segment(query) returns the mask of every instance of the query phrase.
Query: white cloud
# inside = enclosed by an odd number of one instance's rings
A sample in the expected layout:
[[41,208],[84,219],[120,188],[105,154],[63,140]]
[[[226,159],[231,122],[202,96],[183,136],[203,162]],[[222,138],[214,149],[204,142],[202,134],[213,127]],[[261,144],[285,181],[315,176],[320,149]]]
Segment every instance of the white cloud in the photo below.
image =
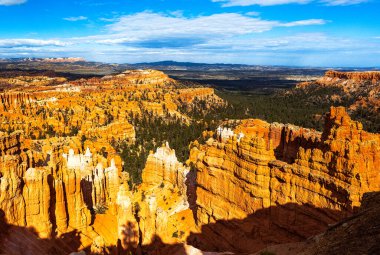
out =
[[278,5],[295,3],[298,4],[303,4],[308,3],[312,0],[211,0],[214,2],[221,2],[223,3],[222,7],[239,6],[249,6],[254,5],[267,6]]
[[[199,48],[203,48],[212,50],[229,49],[236,52],[252,52],[256,51],[273,52],[309,51],[311,52],[315,51],[326,52],[337,52],[350,49],[359,49],[363,47],[363,44],[355,40],[351,40],[346,38],[334,37],[329,36],[323,33],[300,33],[291,36],[269,37],[237,38],[229,38],[213,41],[199,46]],[[365,47],[372,48],[368,42]],[[373,47],[376,47],[374,43]]]
[[326,4],[327,5],[331,6],[346,5],[353,5],[363,3],[369,1],[367,0],[321,0],[321,2]]
[[348,5],[353,5],[369,1],[367,0],[211,0],[214,2],[221,2],[223,7],[240,6],[249,6],[253,5],[268,6],[278,5],[293,4],[307,4],[312,2],[321,3],[329,6]]
[[100,21],[107,22],[113,22],[117,21],[117,18],[108,18],[103,17],[99,18]]
[[259,33],[271,30],[277,27],[288,27],[314,25],[321,25],[327,22],[321,19],[313,19],[288,22],[284,22],[273,20],[266,20],[256,17],[252,17],[245,15],[234,13],[215,14],[208,16],[200,16],[191,18],[170,16],[162,14],[147,12],[134,14],[121,17],[118,21],[107,26],[109,34],[97,37],[102,43],[123,43],[140,41],[145,40],[152,40],[160,38],[169,39],[187,39],[212,40],[219,38],[230,37],[255,33]]
[[[296,32],[303,30],[292,28],[300,26],[322,25],[329,21],[317,19],[279,21],[275,20],[266,20],[257,16],[245,14],[231,13],[215,14],[207,16],[185,17],[180,12],[165,14],[161,13],[143,12],[116,18],[108,21],[112,23],[101,28],[99,34],[91,36],[66,39],[39,40],[35,39],[0,39],[0,57],[28,56],[33,57],[57,57],[82,56],[89,60],[125,63],[165,60],[170,59],[180,61],[241,63],[268,64],[317,65],[340,63],[368,65],[379,63],[380,56],[377,52],[380,47],[380,41],[374,37],[354,40],[347,37],[337,37],[320,33],[302,33]],[[292,33],[287,36],[274,36],[274,33],[262,33],[270,30],[285,27]],[[363,56],[369,56],[364,61]]]
[[6,48],[25,47],[35,47],[54,46],[65,46],[69,44],[58,40],[49,40],[29,39],[0,39],[0,48]]
[[308,20],[303,20],[291,22],[281,24],[280,26],[287,27],[301,26],[316,25],[322,25],[327,23],[328,22],[322,19],[310,19]]
[[28,1],[26,0],[0,0],[0,7],[1,5],[6,6],[15,5],[22,4]]
[[260,12],[250,11],[252,12],[249,12],[245,13],[245,15],[250,16],[260,16]]
[[32,47],[0,48],[0,57],[75,57],[80,56],[89,60],[98,61],[125,63],[144,62],[156,61],[169,59],[179,61],[222,63],[240,63],[274,65],[279,64],[283,65],[346,66],[379,66],[380,52],[380,42],[375,38],[357,40],[320,33],[301,33],[287,36],[276,36],[265,34],[255,34],[251,36],[223,37],[214,38],[203,43],[183,48],[147,48],[136,45],[132,46],[121,44],[99,44],[92,40],[81,38],[71,39],[72,44],[68,44],[64,47],[49,46],[43,47]]
[[75,17],[72,17],[62,18],[67,21],[71,21],[73,22],[78,21],[87,20],[88,18],[84,16],[79,16]]

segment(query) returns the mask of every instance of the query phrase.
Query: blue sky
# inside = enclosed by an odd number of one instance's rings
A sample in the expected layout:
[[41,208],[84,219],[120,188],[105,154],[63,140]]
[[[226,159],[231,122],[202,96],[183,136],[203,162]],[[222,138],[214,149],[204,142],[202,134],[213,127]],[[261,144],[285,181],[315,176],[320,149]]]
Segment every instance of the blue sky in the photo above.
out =
[[0,0],[0,58],[17,57],[83,57],[89,60],[116,63],[130,63],[169,60],[214,63],[230,63],[311,66],[355,66],[359,67],[380,66],[380,20],[379,16],[380,4],[377,0],[185,0],[71,0],[58,1],[26,0]]

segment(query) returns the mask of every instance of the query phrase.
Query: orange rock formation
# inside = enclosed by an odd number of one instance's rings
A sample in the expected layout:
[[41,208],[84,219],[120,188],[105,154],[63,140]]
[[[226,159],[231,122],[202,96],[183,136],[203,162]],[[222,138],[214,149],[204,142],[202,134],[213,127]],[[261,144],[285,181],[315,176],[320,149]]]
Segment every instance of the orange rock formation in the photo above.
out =
[[[307,93],[319,88],[332,88],[336,90],[331,94],[322,93],[322,98],[310,98],[311,101],[319,100],[323,100],[327,102],[338,103],[346,101],[350,103],[349,110],[350,112],[361,111],[371,113],[368,115],[372,115],[376,116],[380,110],[380,72],[347,72],[327,71],[324,77],[312,82],[304,82],[297,85],[295,91],[303,90]],[[376,117],[374,121],[378,121]]]
[[178,161],[173,150],[167,145],[158,149],[156,153],[150,155],[143,173],[143,184],[139,187],[130,187],[128,174],[122,171],[122,161],[111,144],[123,141],[135,143],[135,127],[128,122],[128,118],[132,115],[136,117],[149,113],[164,117],[168,115],[191,121],[189,117],[179,111],[179,107],[190,105],[194,102],[222,103],[212,89],[198,88],[178,88],[176,82],[161,72],[150,70],[138,70],[99,79],[92,79],[69,82],[65,80],[60,84],[44,83],[28,86],[35,81],[26,79],[26,83],[15,86],[8,80],[7,91],[0,94],[1,137],[0,142],[0,209],[1,223],[10,228],[6,237],[0,244],[1,250],[9,254],[23,254],[23,242],[25,238],[29,240],[25,245],[33,246],[29,254],[68,254],[73,251],[84,249],[88,252],[101,253],[128,251],[138,252],[140,246],[152,243],[159,235],[166,243],[176,243],[185,240],[195,225],[192,212],[188,207],[186,183],[189,169]]
[[375,71],[369,72],[343,72],[331,71],[327,71],[326,74],[327,77],[334,78],[344,79],[363,80],[371,80],[376,81],[374,82],[380,81],[380,72]]
[[326,116],[326,124],[323,133],[287,124],[269,123],[259,120],[244,120],[233,130],[220,127],[216,132],[205,132],[204,137],[215,136],[203,144],[193,142],[190,157],[186,165],[178,161],[174,151],[166,144],[150,154],[142,173],[143,184],[136,186],[131,185],[128,174],[122,171],[123,162],[112,144],[120,141],[135,142],[136,130],[127,118],[151,114],[158,116],[173,116],[192,122],[180,109],[199,107],[198,102],[206,108],[216,104],[225,104],[210,88],[183,88],[161,72],[139,70],[101,78],[85,79],[53,85],[24,86],[8,86],[8,90],[0,95],[0,222],[0,250],[6,254],[24,254],[27,247],[29,254],[68,254],[82,250],[90,254],[119,254],[124,252],[156,254],[200,254],[204,251],[252,253],[271,245],[302,241],[311,236],[322,233],[329,225],[355,213],[362,204],[364,193],[380,191],[380,173],[377,168],[380,163],[380,135],[364,131],[361,124],[350,119],[344,108],[333,108]]
[[[288,125],[272,124],[257,120],[247,120],[235,129],[235,133],[220,131],[218,140],[211,139],[205,144],[192,149],[190,160],[197,170],[197,224],[202,226],[202,236],[195,236],[193,242],[198,244],[202,249],[219,251],[253,252],[270,244],[299,241],[323,231],[328,225],[350,215],[360,206],[363,194],[367,192],[380,190],[380,173],[376,167],[380,162],[380,135],[364,132],[360,123],[352,121],[343,108],[332,108],[326,119],[326,126],[323,133]],[[225,141],[221,140],[221,135],[229,133],[230,137],[224,136]]]

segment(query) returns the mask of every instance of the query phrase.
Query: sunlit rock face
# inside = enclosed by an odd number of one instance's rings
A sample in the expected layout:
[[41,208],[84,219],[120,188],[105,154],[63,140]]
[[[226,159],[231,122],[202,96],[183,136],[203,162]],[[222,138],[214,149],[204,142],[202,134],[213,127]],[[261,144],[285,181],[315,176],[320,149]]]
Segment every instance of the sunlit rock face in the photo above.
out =
[[[6,254],[25,254],[25,248],[31,254],[67,254],[80,251],[90,254],[199,254],[253,253],[269,245],[300,241],[326,230],[328,225],[353,214],[362,203],[363,194],[380,190],[380,179],[378,170],[380,141],[379,135],[363,131],[361,124],[351,120],[343,108],[332,108],[326,116],[326,125],[323,133],[288,124],[270,123],[259,120],[242,120],[236,128],[221,127],[214,131],[205,131],[204,137],[214,136],[204,144],[193,142],[190,157],[186,164],[179,162],[174,150],[170,148],[170,140],[149,155],[142,172],[142,184],[133,184],[124,170],[129,166],[123,163],[116,145],[120,143],[133,144],[139,131],[132,120],[148,115],[163,118],[170,116],[188,123],[193,120],[185,114],[186,110],[202,111],[226,104],[209,88],[185,88],[158,70],[136,70],[101,78],[82,79],[74,81],[21,78],[0,96],[0,210],[0,251]],[[323,79],[336,79],[337,84],[345,80],[362,80],[354,77],[329,74]]]
[[[92,226],[94,219],[93,211],[101,204],[108,208],[109,214],[117,215],[117,195],[120,187],[118,172],[115,161],[111,159],[111,164],[105,168],[100,163],[94,167],[93,155],[88,148],[84,154],[77,155],[71,148],[68,154],[62,154],[61,144],[57,144],[53,147],[46,166],[33,168],[29,167],[36,160],[30,151],[22,147],[22,134],[16,133],[2,139],[8,141],[3,145],[1,166],[2,164],[0,184],[1,189],[0,208],[8,225],[12,225],[17,233],[17,227],[27,227],[31,231],[24,234],[48,240],[59,238],[75,231],[79,234],[80,242],[83,247],[91,244],[94,238],[98,235]],[[16,234],[8,240],[16,243],[22,241]],[[9,254],[23,254],[14,251]],[[54,241],[49,245],[54,247]],[[5,242],[4,247],[10,247]],[[32,251],[37,253],[42,251]]]
[[169,76],[164,73],[160,71],[154,70],[128,70],[117,76],[119,77],[117,78],[127,78],[131,83],[140,84],[163,84],[175,81],[171,79],[170,80]]
[[48,184],[48,175],[43,169],[42,171],[34,168],[29,168],[25,174],[24,181],[25,185],[23,189],[23,197],[25,201],[25,217],[27,226],[33,226],[42,238],[50,238],[52,233],[52,226],[50,214],[50,203],[51,199],[50,188]]
[[140,229],[142,234],[142,245],[148,245],[154,243],[159,240],[165,243],[172,244],[180,242],[184,242],[192,230],[196,230],[192,212],[189,207],[187,196],[187,178],[190,173],[190,169],[178,161],[174,150],[170,148],[168,143],[161,147],[154,153],[150,154],[142,174],[143,181],[134,197],[135,202],[139,204],[138,216]]
[[139,187],[131,185],[128,174],[123,171],[123,163],[116,148],[119,143],[134,144],[137,130],[131,123],[133,119],[148,115],[161,118],[176,118],[188,123],[192,120],[180,109],[193,108],[201,102],[207,108],[225,105],[224,101],[216,96],[213,89],[184,87],[160,71],[150,70],[132,70],[116,75],[71,81],[61,78],[29,76],[0,79],[3,91],[0,95],[0,153],[0,206],[1,228],[6,227],[13,231],[4,231],[6,238],[1,237],[0,248],[7,253],[23,254],[23,235],[30,241],[24,244],[32,247],[29,254],[68,254],[74,251],[84,250],[89,253],[138,252],[143,245],[158,241],[173,243],[184,242],[194,226],[194,218],[187,199],[187,185],[189,169],[177,160],[175,153],[167,144],[150,155],[143,173],[143,182]]
[[[323,77],[311,82],[304,82],[297,85],[293,92],[296,93],[300,91],[309,97],[310,103],[315,102],[327,102],[333,104],[346,104],[350,114],[361,115],[365,114],[366,118],[362,118],[364,122],[371,122],[367,125],[374,126],[377,133],[379,129],[378,124],[372,122],[378,122],[378,113],[380,109],[380,72],[376,71],[364,72],[348,72],[328,71]],[[315,93],[313,97],[313,91],[318,91],[319,89],[320,93]]]
[[174,186],[180,189],[183,194],[186,194],[186,188],[185,184],[186,180],[186,177],[189,173],[189,168],[184,166],[183,164],[178,161],[174,150],[170,148],[168,143],[165,145],[157,149],[155,153],[149,155],[146,165],[145,169],[143,170],[142,177],[144,185],[153,187],[161,185],[163,186],[168,185]]
[[327,71],[326,74],[326,76],[335,79],[333,78],[344,79],[348,79],[360,81],[365,80],[371,80],[375,82],[376,82],[380,81],[380,72],[373,71],[365,72],[345,72],[331,71]]
[[[18,227],[26,227],[22,231],[36,245],[39,237],[45,246],[31,251],[31,254],[47,253],[49,249],[55,249],[57,242],[67,247],[57,255],[87,247],[92,253],[133,252],[141,251],[141,246],[150,245],[159,240],[169,244],[174,244],[185,241],[195,227],[194,219],[187,200],[186,179],[190,169],[178,161],[174,151],[166,144],[150,155],[143,173],[143,183],[133,192],[128,183],[129,179],[128,174],[120,172],[114,160],[110,161],[109,165],[103,165],[104,158],[87,148],[83,153],[76,153],[76,149],[67,149],[67,153],[61,143],[53,145],[50,152],[50,159],[45,167],[29,168],[27,154],[18,155],[23,149],[21,143],[23,134],[15,133],[3,139],[7,141],[3,146],[2,166],[0,184],[1,190],[0,209],[15,235],[3,240],[1,246],[7,252],[11,252],[12,243],[22,242],[21,233]],[[80,246],[78,247],[65,237],[74,233]],[[21,250],[11,254],[22,254]]]
[[[360,206],[363,194],[367,192],[380,190],[380,173],[377,168],[380,158],[380,135],[364,132],[360,123],[351,120],[343,108],[332,108],[326,119],[326,126],[323,133],[288,125],[272,124],[256,120],[247,120],[237,127],[227,141],[223,135],[216,140],[211,139],[205,144],[192,149],[190,159],[197,170],[197,225],[203,225],[204,234],[194,238],[194,242],[202,249],[211,250],[227,250],[239,252],[252,252],[269,244],[299,241],[323,231],[329,224],[349,216]],[[241,132],[244,136],[238,141],[237,136]]]
[[[37,139],[45,139],[54,137],[73,136],[84,137],[94,140],[101,140],[109,143],[123,141],[134,142],[136,135],[136,130],[130,122],[131,117],[136,118],[148,114],[163,118],[170,116],[180,119],[187,123],[190,121],[189,117],[178,109],[181,108],[192,109],[201,102],[205,110],[210,108],[224,105],[225,103],[222,99],[215,95],[214,90],[210,88],[192,88],[180,86],[178,82],[170,78],[162,72],[153,70],[130,70],[121,74],[107,76],[100,78],[81,79],[73,81],[68,81],[64,78],[34,77],[15,77],[16,81],[21,79],[23,83],[15,85],[11,78],[0,81],[4,91],[0,96],[0,115],[3,120],[0,124],[0,129],[10,133],[17,130],[23,130],[26,138]],[[50,82],[37,82],[41,80]]]
[[[62,77],[57,77],[37,76],[15,76],[17,77],[5,78],[0,78],[0,85],[12,85],[13,88],[18,87],[30,87],[47,86],[58,85],[67,82],[67,79]],[[3,102],[4,101],[4,97],[2,97]]]

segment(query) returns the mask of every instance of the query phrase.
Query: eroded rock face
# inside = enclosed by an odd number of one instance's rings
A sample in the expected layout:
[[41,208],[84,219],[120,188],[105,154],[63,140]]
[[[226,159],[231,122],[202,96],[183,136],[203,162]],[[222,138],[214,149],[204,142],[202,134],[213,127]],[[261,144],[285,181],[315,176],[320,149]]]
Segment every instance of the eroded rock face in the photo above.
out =
[[373,71],[371,72],[345,72],[331,71],[327,71],[326,74],[327,77],[334,78],[344,79],[363,80],[371,80],[376,81],[374,82],[380,81],[380,72]]
[[186,180],[186,176],[188,175],[190,170],[181,163],[178,160],[173,149],[170,149],[169,145],[167,142],[165,145],[157,149],[155,153],[150,154],[147,160],[146,166],[142,173],[142,178],[144,185],[152,187],[169,185],[173,186],[178,187],[183,194],[186,194],[186,188],[185,184]]
[[361,120],[366,127],[378,133],[380,129],[379,122],[379,117],[378,113],[380,109],[380,72],[344,72],[328,71],[323,77],[311,82],[304,82],[297,85],[295,89],[291,90],[289,93],[297,93],[301,92],[300,96],[305,95],[307,96],[307,102],[311,103],[316,102],[327,102],[332,105],[345,105],[350,114],[361,118]]
[[187,179],[190,173],[190,169],[178,161],[174,150],[170,148],[168,142],[149,156],[142,175],[143,182],[134,196],[134,200],[139,206],[138,214],[139,224],[142,235],[142,245],[149,245],[158,241],[169,244],[184,242],[192,230],[195,230],[195,226],[192,212],[189,207],[189,203],[187,199]]
[[50,192],[49,179],[48,181],[49,175],[45,171],[41,169],[29,168],[25,174],[24,181],[25,185],[23,188],[23,197],[25,201],[25,212],[26,226],[32,226],[39,233],[40,237],[45,238],[50,238],[52,235],[52,224],[51,219],[53,215],[50,215],[51,211],[50,210],[51,196]]
[[[201,235],[193,237],[192,241],[202,249],[242,252],[253,252],[269,244],[299,241],[323,231],[328,225],[352,214],[360,206],[363,193],[380,190],[380,173],[376,167],[380,162],[380,135],[364,132],[360,123],[352,121],[343,108],[332,108],[326,119],[326,127],[323,134],[310,130],[288,125],[270,124],[262,121],[252,120],[245,121],[235,129],[235,134],[225,141],[210,139],[206,144],[192,149],[190,159],[197,171],[197,224],[203,226]],[[243,133],[244,137],[238,141],[238,133]]]
[[83,136],[89,139],[100,139],[110,142],[117,142],[121,140],[134,141],[135,137],[135,128],[127,121],[132,118],[136,118],[146,114],[151,114],[157,117],[165,118],[169,116],[181,119],[185,122],[191,121],[184,112],[179,111],[179,108],[191,108],[200,102],[207,108],[224,105],[223,100],[216,96],[213,89],[207,88],[183,88],[175,81],[162,72],[153,70],[130,70],[121,74],[108,76],[101,78],[82,79],[68,82],[57,78],[59,82],[53,78],[43,77],[38,78],[50,83],[34,83],[38,77],[30,77],[21,84],[16,86],[8,79],[4,80],[5,92],[0,94],[0,115],[3,120],[0,124],[0,130],[10,133],[17,130],[23,130],[26,138],[35,139],[46,139],[56,136]]
[[[126,118],[151,114],[155,116],[173,116],[186,122],[191,120],[182,110],[187,109],[197,110],[200,104],[204,109],[225,103],[208,88],[183,88],[161,72],[136,70],[102,78],[84,79],[55,85],[17,86],[0,95],[1,132],[0,137],[0,227],[0,251],[12,254],[24,254],[25,248],[29,247],[30,254],[66,254],[81,250],[95,254],[139,253],[143,251],[149,254],[201,254],[206,251],[219,252],[251,253],[273,244],[301,241],[326,230],[327,226],[353,214],[361,206],[364,193],[380,190],[380,179],[378,167],[380,160],[380,135],[365,132],[359,122],[352,121],[343,108],[332,108],[327,116],[324,133],[287,124],[269,123],[259,120],[244,120],[234,129],[218,128],[214,137],[202,145],[195,141],[187,165],[178,162],[175,152],[167,143],[150,154],[142,173],[142,185],[131,186],[128,174],[122,171],[123,162],[112,144],[120,142],[134,143],[136,131]],[[347,79],[339,75],[325,79]],[[205,132],[204,137],[214,136],[214,132]],[[12,129],[22,129],[12,133]]]
[[118,75],[72,81],[42,76],[8,78],[0,80],[1,85],[5,92],[0,94],[0,137],[0,208],[1,224],[11,229],[13,234],[6,233],[0,245],[7,253],[23,254],[23,235],[31,241],[25,245],[33,246],[29,254],[66,254],[83,249],[93,253],[138,251],[143,245],[160,240],[170,243],[184,241],[194,226],[193,216],[188,204],[186,182],[189,169],[178,161],[173,150],[167,144],[149,157],[143,176],[144,182],[139,188],[130,186],[128,174],[122,172],[123,164],[115,145],[119,143],[135,143],[136,129],[128,120],[148,114],[160,118],[177,118],[187,122],[193,121],[179,108],[190,107],[202,101],[206,107],[225,104],[210,88],[185,88],[162,72],[151,70],[131,70]]
[[[129,178],[127,173],[120,172],[113,158],[108,165],[104,165],[105,159],[88,148],[81,154],[77,154],[75,149],[70,149],[64,154],[65,148],[62,144],[55,144],[51,147],[50,158],[45,167],[30,168],[26,155],[20,156],[20,152],[26,149],[21,144],[22,134],[16,133],[2,139],[8,143],[3,145],[2,155],[0,209],[3,217],[16,234],[2,240],[1,246],[4,251],[22,255],[21,251],[7,250],[12,248],[12,244],[22,242],[19,235],[25,235],[33,241],[33,246],[38,242],[34,239],[41,238],[44,245],[38,249],[31,250],[31,254],[47,253],[58,244],[65,245],[63,251],[56,251],[56,254],[64,254],[87,247],[92,254],[102,254],[116,252],[139,252],[144,245],[148,246],[157,241],[173,244],[186,240],[192,230],[195,231],[195,222],[187,200],[186,179],[190,169],[177,160],[175,153],[167,144],[157,149],[155,153],[150,155],[143,173],[143,183],[133,192],[128,184]],[[75,232],[75,240],[65,238]],[[81,246],[75,246],[72,242],[77,242]],[[22,231],[16,227],[26,227]]]
[[[76,154],[72,148],[65,155],[63,143],[52,143],[46,141],[42,148],[46,154],[47,158],[40,158],[40,154],[33,151],[28,147],[29,142],[23,138],[22,132],[16,132],[1,138],[0,179],[0,209],[2,216],[2,224],[9,226],[12,234],[3,239],[1,244],[2,250],[8,254],[23,254],[23,249],[13,251],[13,246],[19,244],[22,248],[23,236],[32,240],[30,245],[40,247],[30,251],[30,254],[47,254],[52,249],[57,247],[57,242],[64,245],[64,249],[56,252],[55,254],[66,254],[70,251],[74,251],[81,247],[90,246],[98,235],[96,230],[92,227],[97,207],[103,206],[107,213],[117,218],[119,211],[117,200],[119,189],[123,182],[119,176],[120,169],[116,165],[115,160],[111,160],[109,165],[103,165],[107,160],[100,155],[93,153],[88,149],[82,154]],[[42,240],[40,246],[37,241],[38,237]],[[69,234],[72,238],[66,239]],[[115,242],[106,245],[116,244]]]

